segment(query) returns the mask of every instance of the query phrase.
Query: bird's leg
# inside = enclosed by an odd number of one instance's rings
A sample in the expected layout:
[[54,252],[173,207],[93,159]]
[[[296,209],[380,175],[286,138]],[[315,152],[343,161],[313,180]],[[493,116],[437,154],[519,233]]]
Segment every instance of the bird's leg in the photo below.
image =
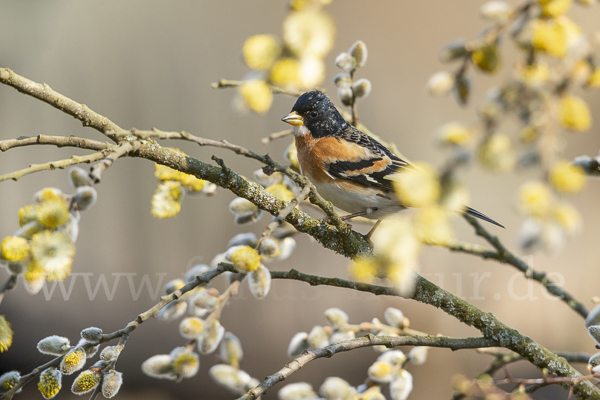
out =
[[372,235],[376,229],[380,224],[382,221],[380,218],[374,225],[365,237],[368,242],[371,243],[370,239]]

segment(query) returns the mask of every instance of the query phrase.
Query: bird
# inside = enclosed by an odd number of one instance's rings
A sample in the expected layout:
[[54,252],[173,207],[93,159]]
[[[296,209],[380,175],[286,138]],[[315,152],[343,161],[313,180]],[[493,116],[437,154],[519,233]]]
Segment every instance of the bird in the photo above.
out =
[[[368,239],[385,216],[396,213],[406,208],[394,193],[392,179],[401,179],[402,172],[416,167],[401,159],[377,140],[361,131],[346,121],[326,94],[322,91],[314,90],[302,94],[297,100],[289,114],[282,118],[283,122],[292,125],[300,170],[313,184],[322,197],[340,209],[351,214],[340,217],[343,221],[360,216],[378,221],[366,236]],[[462,212],[503,228],[504,226],[475,209],[465,206]]]

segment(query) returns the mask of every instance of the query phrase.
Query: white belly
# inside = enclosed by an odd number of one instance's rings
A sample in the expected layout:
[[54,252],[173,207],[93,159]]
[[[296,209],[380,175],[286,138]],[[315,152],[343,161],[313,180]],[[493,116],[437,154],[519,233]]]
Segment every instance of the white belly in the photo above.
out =
[[[318,192],[322,197],[331,202],[335,206],[351,214],[367,211],[371,209],[372,213],[364,216],[365,218],[374,219],[379,219],[386,215],[398,212],[405,208],[400,203],[393,193],[389,194],[384,194],[380,191],[376,189],[364,189],[359,192],[348,190],[338,185],[334,181],[332,184],[326,183],[314,184]],[[381,196],[382,193],[385,197]]]

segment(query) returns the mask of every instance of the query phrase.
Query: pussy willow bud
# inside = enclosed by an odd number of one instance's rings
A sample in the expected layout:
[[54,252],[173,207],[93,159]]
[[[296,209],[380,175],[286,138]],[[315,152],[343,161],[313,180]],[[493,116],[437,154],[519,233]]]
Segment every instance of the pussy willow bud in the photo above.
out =
[[185,286],[185,282],[181,279],[173,279],[165,284],[163,288],[163,292],[165,295],[169,295]]
[[93,342],[93,343],[97,342],[102,338],[103,334],[103,333],[102,329],[95,327],[90,327],[81,331],[81,338],[82,338],[89,342]]
[[375,382],[380,383],[389,383],[393,379],[394,375],[397,370],[393,365],[383,361],[377,361],[371,365],[368,370],[368,377]]
[[409,396],[412,390],[413,386],[413,382],[412,375],[407,371],[403,369],[398,374],[395,379],[391,382],[390,387],[390,393],[392,400],[406,400]]
[[426,87],[430,94],[435,95],[444,95],[450,92],[455,83],[455,79],[454,75],[446,71],[439,71],[430,77],[427,83]]
[[377,359],[377,361],[385,362],[393,366],[401,366],[407,359],[406,355],[400,350],[390,350],[380,355]]
[[156,317],[159,320],[168,322],[177,319],[183,315],[184,315],[187,309],[187,302],[179,300],[178,301],[174,301],[168,304],[160,310]]
[[278,393],[278,400],[289,400],[312,399],[316,397],[316,394],[313,390],[311,385],[307,383],[303,382],[298,382],[300,383],[295,383],[284,386]]
[[593,325],[588,327],[588,332],[591,337],[598,343],[600,343],[600,325]]
[[199,349],[201,354],[205,355],[214,352],[217,348],[225,332],[225,328],[220,324],[219,320],[213,320],[211,324],[204,330],[202,337],[198,344]]
[[229,249],[226,255],[231,261],[237,270],[242,273],[247,273],[255,270],[261,266],[260,261],[260,256],[258,253],[258,251],[248,246],[240,246],[238,247],[233,247]]
[[255,234],[251,232],[241,233],[234,236],[228,243],[227,247],[230,248],[234,246],[248,246],[254,248],[258,243],[258,239]]
[[198,372],[200,363],[199,356],[195,353],[186,351],[179,353],[176,357],[172,357],[174,361],[173,366],[174,371],[179,375],[184,378],[189,378],[194,376]]
[[503,1],[489,1],[481,6],[479,11],[481,16],[486,19],[493,21],[506,21],[511,15],[513,11],[512,7],[507,3]]
[[355,339],[355,332],[353,331],[336,331],[330,338],[330,343],[333,344],[339,343],[345,341],[353,339]]
[[230,212],[237,216],[241,217],[245,217],[252,216],[259,210],[257,206],[248,200],[239,197],[231,201],[229,208]]
[[384,315],[385,319],[388,325],[392,326],[393,327],[402,328],[404,317],[404,315],[401,310],[391,307],[389,307],[385,310]]
[[77,205],[77,210],[84,211],[90,208],[96,203],[97,199],[97,194],[96,190],[92,187],[88,186],[82,186],[77,188],[76,192],[73,198],[73,202]]
[[204,321],[198,318],[194,317],[187,317],[180,322],[179,331],[182,336],[187,339],[197,339],[202,333],[204,329],[205,325]]
[[335,65],[339,68],[345,71],[349,71],[354,69],[355,67],[355,59],[349,53],[343,52],[338,55],[335,60]]
[[209,370],[209,375],[214,382],[233,393],[241,395],[247,391],[245,389],[251,378],[247,373],[229,365],[223,364],[219,364],[212,366]]
[[60,365],[60,369],[63,374],[69,375],[81,369],[85,364],[87,356],[85,351],[83,347],[77,347],[68,351],[65,355],[61,361]]
[[196,277],[204,274],[212,269],[209,265],[203,264],[198,264],[189,269],[186,273],[184,277],[185,282],[188,283],[193,281]]
[[352,105],[354,101],[352,88],[338,87],[337,93],[340,100],[344,105],[348,106]]
[[348,73],[342,72],[334,76],[333,80],[335,85],[339,88],[350,88],[352,84],[352,79]]
[[173,360],[170,355],[162,354],[160,355],[156,355],[151,357],[142,363],[142,368],[143,372],[152,377],[157,378],[162,378],[166,379],[173,380],[177,379],[177,375],[174,373],[173,366]]
[[438,57],[441,62],[448,62],[465,56],[469,53],[467,52],[465,40],[460,39],[450,42],[439,50]]
[[467,103],[470,94],[471,88],[471,83],[469,78],[466,75],[462,74],[457,76],[452,92],[456,100],[459,104],[464,105]]
[[288,348],[287,353],[289,357],[296,357],[303,353],[305,350],[309,350],[310,346],[307,339],[309,335],[305,332],[299,332],[294,335],[290,342]]
[[208,197],[215,195],[217,189],[217,185],[211,182],[206,182],[203,187],[200,193]]
[[73,383],[71,390],[74,394],[81,395],[89,392],[96,388],[96,386],[101,382],[102,375],[99,371],[93,370],[87,370],[80,373]]
[[319,348],[325,347],[329,345],[329,336],[326,331],[322,326],[315,326],[310,332],[307,339],[310,347],[314,349]]
[[266,266],[260,264],[260,267],[253,271],[248,275],[248,281],[249,287],[251,292],[255,298],[260,300],[265,298],[268,294],[270,290],[271,282],[271,276],[270,272]]
[[324,313],[326,319],[329,324],[335,329],[340,329],[344,327],[347,323],[349,318],[345,312],[338,308],[328,308]]
[[96,354],[98,350],[100,345],[98,344],[94,345],[90,345],[92,343],[88,342],[86,342],[83,338],[80,344],[84,344],[86,343],[89,345],[87,346],[85,347],[86,355],[86,356],[88,359],[94,357]]
[[111,369],[103,375],[102,384],[102,393],[105,398],[112,398],[118,393],[123,382],[122,373]]
[[69,339],[57,335],[53,335],[45,338],[38,342],[37,347],[38,351],[44,354],[54,355],[58,356],[64,354],[71,348]]
[[366,63],[368,56],[367,46],[364,42],[359,40],[353,44],[349,50],[350,55],[354,58],[356,68],[363,67]]
[[353,90],[355,97],[359,98],[363,98],[368,96],[370,93],[372,89],[372,85],[370,81],[367,79],[363,78],[358,80],[357,80],[353,86]]
[[355,397],[356,391],[349,383],[342,379],[338,377],[328,377],[324,382],[320,388],[319,391],[320,396],[328,400],[338,400],[351,399]]
[[266,238],[261,240],[258,249],[259,254],[264,257],[273,257],[279,253],[279,248],[278,244],[276,240],[271,238]]
[[[8,391],[12,389],[13,387],[17,385],[17,384],[21,378],[20,373],[17,371],[11,371],[0,375],[0,391]],[[19,391],[17,393],[21,391],[19,389]]]
[[120,351],[119,347],[115,346],[106,346],[102,351],[100,355],[100,359],[106,361],[111,362],[117,360],[119,356],[120,352]]
[[285,260],[290,257],[293,251],[296,247],[296,240],[291,237],[286,237],[278,241],[279,249],[279,253],[270,259],[272,261],[281,261]]
[[597,304],[588,314],[587,318],[585,320],[585,326],[588,328],[593,325],[600,325],[600,304]]
[[69,183],[75,188],[84,186],[88,186],[91,184],[91,180],[87,171],[79,167],[72,167],[69,171]]
[[39,204],[44,202],[48,200],[57,199],[63,200],[67,197],[60,189],[56,188],[44,188],[34,194],[33,198],[35,203]]
[[220,303],[219,299],[211,294],[206,290],[200,291],[191,298],[193,302],[194,307],[200,308],[205,310],[209,312],[213,311]]
[[426,347],[421,346],[417,347],[414,347],[409,351],[408,356],[409,360],[414,364],[417,365],[421,365],[425,363],[427,359],[428,348]]
[[219,353],[221,361],[237,368],[243,356],[243,352],[240,340],[231,332],[227,332],[224,337],[220,345],[219,349]]
[[62,380],[62,376],[61,372],[54,367],[50,367],[41,373],[38,385],[38,389],[42,395],[45,399],[49,399],[53,398],[57,395],[60,390],[62,386],[61,382]]

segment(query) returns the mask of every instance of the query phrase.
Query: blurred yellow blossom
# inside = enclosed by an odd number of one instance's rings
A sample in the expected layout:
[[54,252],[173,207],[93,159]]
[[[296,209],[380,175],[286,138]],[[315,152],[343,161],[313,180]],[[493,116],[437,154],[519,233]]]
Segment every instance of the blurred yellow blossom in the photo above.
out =
[[507,134],[495,133],[490,136],[483,144],[480,148],[478,154],[481,164],[490,170],[496,172],[506,172],[512,169],[516,161],[516,156],[512,147],[511,140]]
[[278,60],[273,67],[271,71],[270,78],[271,83],[278,86],[286,87],[290,86],[295,87],[301,86],[300,73],[300,63],[297,59],[286,57]]
[[289,14],[284,21],[283,26],[283,35],[284,41],[289,49],[298,57],[309,56],[313,56],[324,57],[333,47],[335,35],[335,25],[329,16],[325,13],[319,10],[306,9],[302,11],[295,11]]
[[538,129],[533,126],[529,125],[527,125],[520,129],[519,136],[520,140],[524,143],[530,143],[537,139],[539,133]]
[[419,210],[414,222],[417,237],[422,241],[426,243],[440,244],[444,244],[452,241],[454,237],[453,230],[450,224],[448,211],[437,207],[426,207]]
[[247,106],[252,110],[260,114],[266,113],[269,109],[272,103],[273,98],[271,90],[269,86],[265,81],[259,80],[249,80],[239,86],[238,90]]
[[518,78],[526,84],[530,86],[535,87],[539,86],[546,82],[549,78],[550,74],[550,70],[547,63],[542,62],[538,62],[528,65],[518,65],[517,70]]
[[499,56],[496,42],[492,44],[485,45],[477,49],[472,53],[471,57],[473,62],[479,69],[483,71],[492,73],[496,71],[500,64]]
[[559,122],[564,128],[577,131],[587,131],[591,126],[592,121],[589,106],[584,100],[576,96],[568,95],[561,99],[559,107]]
[[246,40],[243,46],[243,53],[244,59],[249,68],[257,70],[266,70],[272,67],[281,54],[282,50],[278,38],[273,35],[265,34],[261,34],[252,36]]
[[[413,165],[416,168],[403,170],[391,177],[395,192],[402,204],[408,207],[422,207],[431,205],[436,202],[439,197],[441,189],[437,176],[437,172],[430,164],[418,162]],[[376,232],[382,230],[380,228]]]
[[559,203],[554,206],[551,211],[551,214],[554,220],[559,223],[564,230],[569,234],[575,234],[580,230],[582,223],[581,215],[576,208],[572,206],[565,203]]
[[359,256],[354,259],[352,264],[350,268],[350,273],[355,280],[362,282],[372,282],[377,275],[377,262],[375,258],[368,256]]
[[438,129],[437,136],[442,143],[463,146],[469,143],[472,139],[474,135],[473,130],[460,123],[456,122],[451,122],[444,125]]
[[326,68],[322,58],[313,56],[305,56],[300,61],[300,73],[299,75],[301,87],[305,89],[310,89],[314,88],[320,84],[324,81],[325,77]]
[[48,228],[54,229],[66,223],[70,218],[69,208],[63,199],[51,199],[41,203],[40,205],[36,207],[36,216],[39,223]]
[[282,201],[287,202],[291,201],[295,197],[293,193],[283,185],[281,184],[276,184],[267,188],[266,191],[267,191],[272,194],[277,198]]
[[72,259],[75,254],[75,247],[66,234],[62,232],[52,231],[42,231],[32,236],[31,243],[32,255],[35,261],[41,268],[44,274],[45,279],[50,281],[59,280],[64,280],[71,272]]
[[4,315],[0,315],[0,352],[6,351],[12,345],[13,333],[10,323],[6,319]]
[[550,55],[557,57],[563,57],[566,55],[567,47],[567,32],[562,26],[557,23],[556,19],[552,18],[553,19],[536,19],[531,22],[531,44],[535,49],[547,52]]
[[541,7],[544,15],[554,17],[559,16],[567,12],[571,6],[573,0],[537,0]]
[[23,259],[29,255],[30,250],[30,246],[27,240],[21,237],[10,236],[5,238],[4,238],[0,244],[1,255],[5,260],[12,261],[19,261]]
[[532,181],[522,185],[519,191],[518,206],[525,214],[540,217],[546,216],[550,210],[552,203],[552,194],[548,186],[542,182]]
[[181,202],[184,192],[181,182],[170,180],[160,182],[152,198],[151,205],[151,214],[157,218],[170,218],[175,216],[181,211]]
[[19,225],[22,227],[26,224],[30,222],[34,221],[37,219],[36,212],[36,208],[32,205],[27,205],[22,207],[18,210],[19,220]]
[[584,171],[579,166],[572,164],[565,160],[561,160],[556,163],[551,170],[549,176],[550,181],[555,189],[561,192],[568,193],[576,193],[582,190],[586,183],[586,179]]
[[595,88],[600,88],[600,68],[596,67],[593,71],[588,79],[586,83],[587,86]]

